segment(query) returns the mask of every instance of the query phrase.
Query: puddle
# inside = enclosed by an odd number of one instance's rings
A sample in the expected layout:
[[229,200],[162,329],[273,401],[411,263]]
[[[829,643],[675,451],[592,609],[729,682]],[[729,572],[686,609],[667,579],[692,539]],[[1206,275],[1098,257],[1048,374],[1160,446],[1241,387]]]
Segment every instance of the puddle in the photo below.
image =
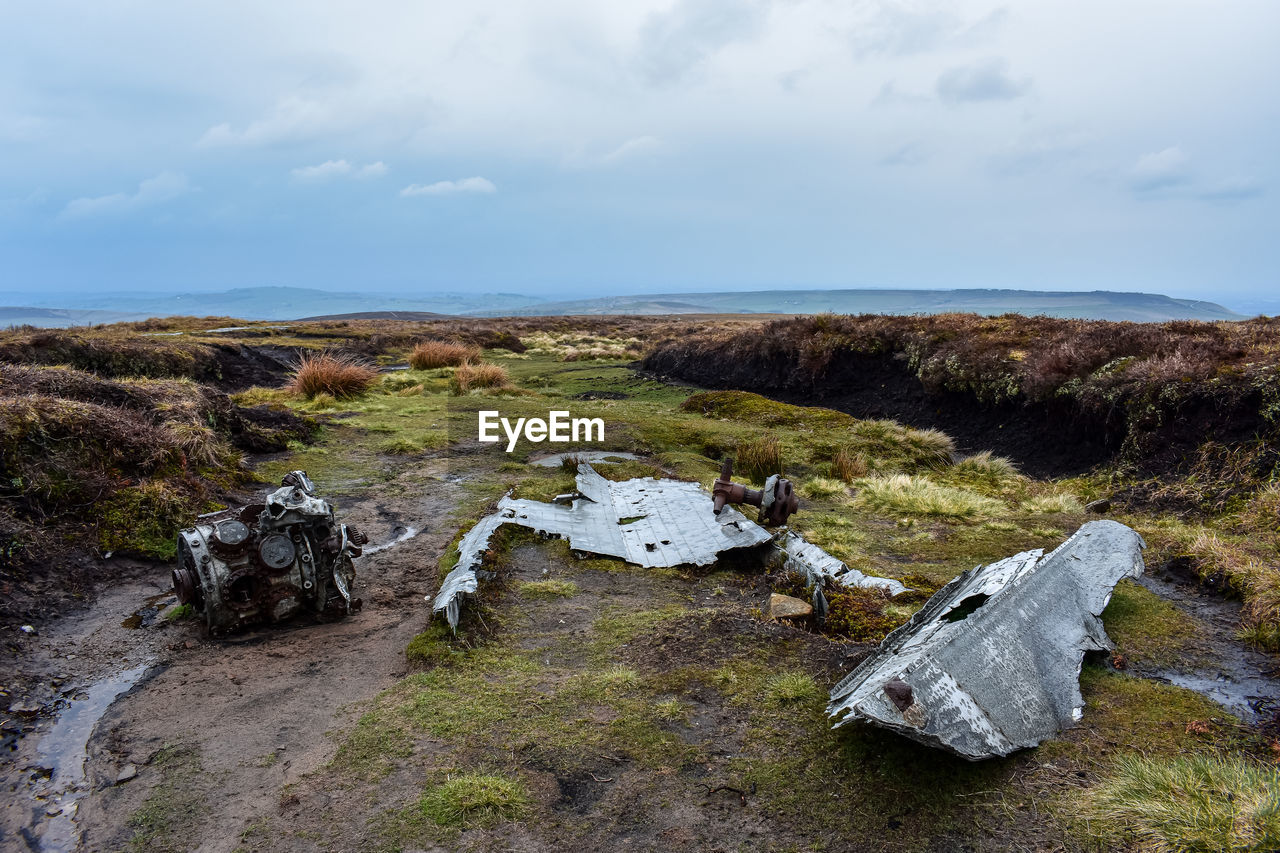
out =
[[387,542],[373,546],[366,546],[363,550],[363,555],[365,556],[389,549],[414,537],[420,532],[418,528],[410,526],[405,527],[397,526],[394,530],[399,532],[394,538]]
[[177,597],[171,591],[147,597],[145,604],[121,622],[121,626],[128,629],[138,629],[151,627],[171,605],[177,604]]
[[1257,722],[1261,708],[1280,698],[1280,683],[1262,676],[1235,678],[1220,670],[1210,670],[1188,673],[1158,670],[1150,675],[1180,687],[1195,691],[1219,703],[1247,722]]
[[627,452],[605,451],[570,451],[530,460],[528,464],[541,467],[556,467],[561,465],[563,460],[570,457],[593,464],[616,464],[622,461],[641,459],[638,455]]
[[78,691],[52,727],[41,739],[37,751],[40,766],[52,771],[46,788],[36,791],[37,800],[41,801],[47,821],[39,840],[39,849],[48,853],[72,853],[79,845],[79,832],[75,820],[79,800],[89,792],[84,778],[87,744],[95,726],[115,699],[138,683],[150,665],[149,662],[92,684]]
[[1246,722],[1258,722],[1260,710],[1280,700],[1280,680],[1268,676],[1276,667],[1276,659],[1255,650],[1233,639],[1239,625],[1240,603],[1200,593],[1192,588],[1146,574],[1138,581],[1141,585],[1165,599],[1173,602],[1207,625],[1203,639],[1209,660],[1208,664],[1186,672],[1169,669],[1144,669],[1136,672],[1199,693],[1220,704]]

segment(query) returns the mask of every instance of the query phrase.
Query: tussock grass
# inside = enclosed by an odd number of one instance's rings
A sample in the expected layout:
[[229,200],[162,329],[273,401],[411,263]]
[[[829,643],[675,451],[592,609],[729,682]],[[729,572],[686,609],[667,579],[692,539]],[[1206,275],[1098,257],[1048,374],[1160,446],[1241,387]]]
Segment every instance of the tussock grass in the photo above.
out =
[[501,821],[518,819],[528,808],[530,800],[523,785],[517,780],[494,774],[462,773],[449,778],[446,782],[427,791],[418,801],[418,809],[425,818],[441,827],[489,826]]
[[358,357],[342,354],[322,352],[302,354],[287,386],[293,393],[311,401],[321,394],[326,394],[337,400],[344,400],[359,396],[368,390],[378,376],[377,370]]
[[782,448],[777,436],[766,435],[761,437],[739,443],[736,449],[735,473],[755,482],[762,482],[770,476],[782,473]]
[[1021,506],[1024,511],[1037,514],[1078,513],[1083,512],[1083,504],[1072,494],[1060,492],[1033,497],[1023,502]]
[[952,469],[953,473],[964,478],[997,485],[1004,481],[1019,476],[1016,465],[1006,458],[994,455],[989,451],[981,451],[955,463]]
[[1280,848],[1280,771],[1241,757],[1195,755],[1162,760],[1138,756],[1120,757],[1112,774],[1100,785],[1086,793],[1089,831],[1105,843],[1127,841],[1149,851],[1232,851],[1273,851]]
[[886,477],[864,478],[856,482],[860,500],[875,509],[908,515],[964,519],[973,519],[996,516],[1007,510],[1003,503],[962,488],[937,484],[925,477],[899,474]]
[[464,364],[478,362],[482,351],[477,347],[445,341],[430,340],[417,343],[408,356],[409,365],[416,370],[426,370],[444,367],[455,367]]
[[478,389],[498,389],[510,387],[510,377],[506,369],[498,365],[483,363],[478,364],[465,364],[457,368],[450,382],[450,392],[455,395],[465,394]]
[[832,469],[835,476],[847,483],[865,476],[869,473],[869,467],[866,458],[860,453],[843,447],[837,449],[832,460]]

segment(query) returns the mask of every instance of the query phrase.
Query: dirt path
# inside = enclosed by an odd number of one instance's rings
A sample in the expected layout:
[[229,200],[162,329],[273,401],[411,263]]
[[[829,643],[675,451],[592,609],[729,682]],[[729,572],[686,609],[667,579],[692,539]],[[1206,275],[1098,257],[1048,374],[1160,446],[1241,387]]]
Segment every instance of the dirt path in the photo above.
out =
[[[127,564],[129,580],[103,588],[92,607],[47,627],[27,644],[19,664],[50,711],[68,703],[93,732],[82,783],[78,781],[77,745],[89,735],[43,725],[16,743],[3,779],[10,793],[2,813],[4,849],[73,850],[80,831],[84,850],[117,850],[180,827],[183,840],[176,850],[231,851],[244,828],[276,803],[281,787],[322,765],[333,752],[335,742],[324,734],[344,726],[346,705],[369,697],[405,673],[404,645],[426,622],[425,597],[434,587],[436,560],[456,529],[447,521],[461,488],[440,478],[443,463],[430,463],[379,489],[377,495],[334,496],[340,517],[369,533],[372,545],[392,544],[357,560],[357,595],[363,597],[364,609],[342,623],[301,625],[223,639],[209,638],[195,619],[172,624],[153,617],[171,589],[168,565]],[[126,690],[113,703],[116,688]]]

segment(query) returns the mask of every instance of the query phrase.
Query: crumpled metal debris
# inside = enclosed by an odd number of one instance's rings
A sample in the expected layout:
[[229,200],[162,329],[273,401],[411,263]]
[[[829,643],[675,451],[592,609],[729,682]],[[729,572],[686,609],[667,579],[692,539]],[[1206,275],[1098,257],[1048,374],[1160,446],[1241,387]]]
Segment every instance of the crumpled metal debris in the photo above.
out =
[[552,503],[502,497],[497,512],[480,520],[459,542],[459,563],[445,578],[433,604],[433,612],[444,612],[452,628],[457,626],[460,595],[474,593],[477,586],[476,571],[493,533],[504,524],[518,524],[548,536],[567,537],[573,550],[613,556],[644,567],[712,564],[723,551],[754,546],[770,540],[772,535],[729,506],[716,516],[711,498],[695,483],[646,477],[616,483],[601,477],[588,463],[580,464],[576,480],[577,494],[562,496]]
[[832,690],[828,713],[839,725],[861,719],[971,760],[1003,755],[1035,745],[1082,718],[1084,705],[1078,682],[1084,652],[1112,648],[1099,617],[1120,578],[1141,576],[1143,540],[1135,531],[1114,521],[1093,521],[1086,524],[1049,555],[1035,549],[963,573],[937,592],[911,620],[888,635],[877,652],[866,659]]
[[848,566],[816,545],[788,530],[777,545],[785,555],[783,571],[805,575],[808,586],[813,587],[812,604],[820,620],[825,618],[828,608],[825,591],[830,585],[882,589],[892,596],[908,591],[903,584],[895,579],[870,576]]
[[198,516],[196,525],[177,534],[178,565],[171,574],[179,600],[201,612],[212,631],[228,631],[259,623],[283,621],[305,611],[338,619],[359,608],[362,602],[350,594],[355,574],[352,558],[360,555],[368,537],[353,526],[336,523],[332,506],[314,494],[315,486],[303,471],[293,471],[283,479],[282,486],[266,496],[264,503]]

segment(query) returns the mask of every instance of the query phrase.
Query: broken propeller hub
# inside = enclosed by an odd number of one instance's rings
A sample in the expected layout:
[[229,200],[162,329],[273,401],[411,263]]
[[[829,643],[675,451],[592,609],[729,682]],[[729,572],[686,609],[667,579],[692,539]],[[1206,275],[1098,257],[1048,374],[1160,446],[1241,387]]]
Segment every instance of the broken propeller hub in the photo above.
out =
[[726,504],[755,506],[760,508],[759,523],[771,526],[779,526],[785,524],[790,515],[798,511],[798,498],[790,481],[778,475],[771,475],[766,481],[762,490],[756,490],[732,481],[732,460],[727,459],[723,462],[720,477],[714,482],[712,491],[714,512],[718,516]]

